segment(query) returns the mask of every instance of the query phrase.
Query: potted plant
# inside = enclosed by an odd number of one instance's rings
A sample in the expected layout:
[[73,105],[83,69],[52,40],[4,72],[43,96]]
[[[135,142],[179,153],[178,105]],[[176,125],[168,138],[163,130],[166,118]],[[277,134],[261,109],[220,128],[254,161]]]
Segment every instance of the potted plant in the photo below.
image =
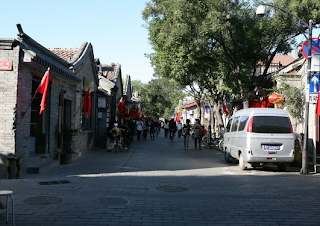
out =
[[63,125],[62,132],[62,151],[60,155],[60,163],[63,164],[70,164],[72,160],[72,154],[74,153],[72,149],[72,147],[73,137],[76,136],[79,131],[79,129],[75,128],[73,128],[69,125]]

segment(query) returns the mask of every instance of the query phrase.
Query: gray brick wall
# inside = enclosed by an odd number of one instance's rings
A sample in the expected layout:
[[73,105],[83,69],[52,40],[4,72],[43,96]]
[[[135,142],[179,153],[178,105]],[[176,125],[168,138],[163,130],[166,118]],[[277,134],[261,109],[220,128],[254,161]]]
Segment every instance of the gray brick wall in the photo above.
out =
[[31,95],[32,79],[32,75],[31,75],[28,67],[20,63],[18,72],[19,76],[18,84],[17,103],[17,118],[16,147],[16,151],[15,155],[21,159],[21,169],[25,169],[28,165],[29,161],[30,145],[30,120],[31,114],[30,109],[27,111],[28,106],[31,100],[32,94]]
[[[76,145],[75,150],[78,152],[84,153],[93,149],[95,144],[95,132],[94,128],[95,124],[95,118],[96,116],[95,111],[92,111],[91,117],[92,119],[93,126],[92,130],[83,131],[78,134],[74,139]],[[85,77],[88,80],[95,81],[94,78],[98,75],[93,75],[92,68],[92,59],[89,58],[93,56],[90,54],[86,54],[82,60],[82,62],[75,66],[77,76],[79,76],[83,81]],[[81,93],[79,93],[77,99],[76,105],[76,109],[80,109],[74,120],[75,120],[76,125],[80,127],[81,129],[81,120],[82,102]],[[92,109],[96,109],[95,102],[94,98],[92,98]],[[84,88],[82,84],[80,88],[79,86],[79,90],[84,90]],[[91,90],[93,89],[97,90],[96,84],[93,85],[96,87],[92,87]]]
[[8,71],[0,71],[0,78],[1,82],[0,89],[0,145],[0,177],[4,179],[7,175],[7,166],[6,161],[8,157],[15,155],[16,143],[15,144],[16,134],[16,120],[17,98],[18,76],[18,71],[19,47],[17,47],[12,50],[0,50],[0,60],[12,60],[13,64],[12,70]]

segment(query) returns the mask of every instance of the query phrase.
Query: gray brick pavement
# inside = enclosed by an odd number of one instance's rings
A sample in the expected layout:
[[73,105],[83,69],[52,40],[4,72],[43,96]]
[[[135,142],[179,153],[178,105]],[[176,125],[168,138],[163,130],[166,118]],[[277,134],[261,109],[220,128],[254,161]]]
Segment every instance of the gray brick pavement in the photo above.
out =
[[[183,150],[183,140],[176,138],[173,144],[161,134],[153,140],[134,142],[130,151],[118,154],[106,152],[98,149],[88,153],[69,165],[60,165],[40,175],[28,174],[23,174],[21,179],[13,180],[2,180],[1,189],[9,189],[15,191],[16,209],[16,224],[24,226],[59,225],[143,225],[151,226],[184,225],[262,225],[319,225],[320,220],[319,192],[320,178],[319,174],[311,175],[299,175],[299,169],[290,167],[287,172],[277,172],[275,167],[267,167],[263,169],[243,171],[239,170],[237,164],[228,164],[224,162],[222,153],[213,149],[192,150]],[[55,181],[57,180],[70,180],[67,184],[41,185],[37,182]],[[26,199],[43,199],[43,203],[27,204]],[[5,222],[4,210],[0,215],[0,225]],[[49,203],[55,200],[62,200],[56,203]]]

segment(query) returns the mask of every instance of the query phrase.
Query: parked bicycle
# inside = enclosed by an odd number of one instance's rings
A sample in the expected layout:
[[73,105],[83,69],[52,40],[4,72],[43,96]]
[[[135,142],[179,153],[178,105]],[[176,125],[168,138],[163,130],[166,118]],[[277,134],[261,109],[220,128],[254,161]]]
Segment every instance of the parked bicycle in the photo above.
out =
[[119,134],[120,135],[113,134],[114,139],[113,148],[116,153],[119,153],[121,151],[123,152],[129,150],[130,148],[130,143],[129,139],[126,138]]
[[207,134],[202,138],[202,142],[205,146],[214,147],[215,149],[223,151],[223,142],[224,140],[223,135],[221,132],[218,138],[217,136],[216,138],[215,134],[212,135],[209,143],[209,138],[210,138],[209,134]]
[[222,151],[223,151],[223,148],[224,140],[223,136],[220,137],[215,139],[217,140],[214,141],[214,145],[215,149]]
[[209,136],[210,138],[209,134],[206,134],[204,137],[203,135],[202,142],[205,146],[214,146],[214,140],[215,140],[214,136],[211,136],[210,143],[209,142]]

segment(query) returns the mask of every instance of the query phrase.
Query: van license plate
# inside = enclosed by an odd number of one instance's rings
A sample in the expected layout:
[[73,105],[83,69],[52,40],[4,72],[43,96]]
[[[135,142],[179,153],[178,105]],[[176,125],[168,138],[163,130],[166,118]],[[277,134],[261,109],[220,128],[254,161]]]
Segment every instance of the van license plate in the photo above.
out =
[[268,151],[271,150],[280,150],[280,146],[276,146],[264,145],[264,150]]

